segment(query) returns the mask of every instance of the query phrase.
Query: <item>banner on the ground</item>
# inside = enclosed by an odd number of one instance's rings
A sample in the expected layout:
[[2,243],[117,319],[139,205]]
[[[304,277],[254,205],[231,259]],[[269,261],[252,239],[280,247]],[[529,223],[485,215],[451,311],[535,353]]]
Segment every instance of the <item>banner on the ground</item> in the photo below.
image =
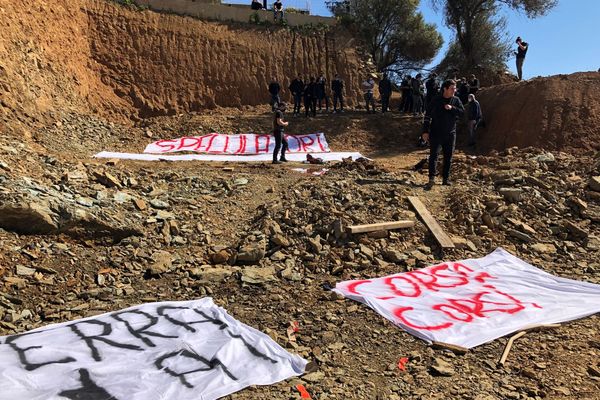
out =
[[0,399],[61,399],[144,400],[175,399],[204,400],[216,399],[252,385],[267,385],[303,373],[307,362],[300,357],[289,353],[264,334],[234,319],[223,309],[215,305],[210,297],[193,301],[151,303],[93,317],[52,325],[16,335],[0,337]]
[[[239,134],[231,135],[212,133],[207,135],[177,138],[178,139],[161,140],[148,144],[143,153],[158,154],[181,152],[189,152],[211,154],[236,155],[247,155],[272,154],[275,147],[275,139],[273,135],[263,134]],[[324,153],[330,151],[324,133],[314,133],[302,135],[284,135],[287,140],[289,148],[287,153]]]
[[337,284],[334,290],[349,298],[366,304],[391,321],[412,334],[425,340],[448,343],[468,348],[474,347],[510,333],[536,325],[558,323],[584,317],[600,312],[600,285],[557,277],[540,270],[500,248],[485,257],[445,263],[413,271],[380,278],[346,281]]
[[[227,162],[267,162],[272,161],[272,154],[242,155],[200,154],[188,154],[172,155],[166,154],[162,155],[158,154],[144,154],[113,152],[104,151],[94,155],[95,158],[124,159],[128,160],[151,161],[204,161]],[[364,157],[361,153],[355,152],[331,152],[319,154],[319,158],[326,162],[333,161],[340,161],[350,158],[355,161]],[[307,155],[302,153],[287,153],[285,158],[289,161],[298,162],[307,162]]]

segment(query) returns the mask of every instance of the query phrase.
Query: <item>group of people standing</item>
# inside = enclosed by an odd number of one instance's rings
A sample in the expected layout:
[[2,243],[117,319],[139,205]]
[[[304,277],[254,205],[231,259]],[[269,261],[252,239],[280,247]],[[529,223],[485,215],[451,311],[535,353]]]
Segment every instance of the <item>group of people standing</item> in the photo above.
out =
[[[288,88],[292,94],[293,102],[293,115],[297,116],[301,114],[302,105],[304,105],[304,113],[305,117],[316,116],[317,108],[321,111],[324,107],[326,112],[329,112],[330,102],[327,87],[327,80],[322,72],[316,79],[313,75],[304,81],[300,74],[292,80]],[[330,85],[331,91],[333,95],[333,112],[338,112],[338,104],[340,113],[344,111],[344,98],[343,94],[344,84],[341,78],[336,74]],[[281,100],[281,86],[274,77],[268,88],[271,98],[270,102],[273,112]]]

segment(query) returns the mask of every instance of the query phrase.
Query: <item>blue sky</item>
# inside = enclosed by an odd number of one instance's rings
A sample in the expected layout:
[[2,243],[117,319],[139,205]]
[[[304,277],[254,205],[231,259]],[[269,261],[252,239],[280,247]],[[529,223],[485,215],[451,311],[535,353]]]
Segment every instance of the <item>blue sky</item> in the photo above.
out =
[[[524,78],[572,73],[579,71],[598,71],[600,64],[600,0],[559,0],[558,6],[545,16],[540,18],[531,20],[524,16],[513,12],[507,12],[508,22],[507,31],[511,38],[522,37],[530,46],[524,66]],[[441,15],[433,11],[429,0],[421,0],[420,8],[427,22],[436,24],[438,29],[444,37],[446,44],[452,39],[451,33],[443,24],[443,20]],[[323,0],[311,0],[311,13],[318,15],[330,15]],[[509,71],[516,72],[515,61],[513,57],[508,63]],[[287,3],[305,2],[307,0],[291,0]],[[445,50],[445,47],[436,58],[439,59]],[[286,0],[281,0],[286,6]]]

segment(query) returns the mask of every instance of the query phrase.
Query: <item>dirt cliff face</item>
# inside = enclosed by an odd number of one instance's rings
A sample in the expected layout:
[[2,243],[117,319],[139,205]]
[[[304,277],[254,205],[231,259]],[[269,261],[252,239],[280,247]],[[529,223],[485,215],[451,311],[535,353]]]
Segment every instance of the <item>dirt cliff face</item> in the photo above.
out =
[[555,150],[576,149],[600,149],[600,73],[588,72],[534,79],[524,82],[501,85],[484,90],[478,95],[486,122],[486,128],[480,131],[480,144],[486,149],[502,149],[513,146],[525,147],[532,146]]
[[[41,114],[74,108],[81,112],[97,113],[119,119],[132,116],[143,117],[201,110],[208,108],[262,104],[269,100],[267,86],[274,75],[285,89],[297,73],[316,76],[322,70],[330,78],[337,71],[345,81],[347,100],[352,105],[358,98],[361,78],[359,57],[352,46],[352,40],[342,32],[327,32],[299,33],[283,28],[200,21],[191,18],[134,10],[101,0],[48,0],[42,3],[30,4],[1,0],[2,38],[0,45],[0,86],[3,102],[2,113],[8,115],[18,110],[39,119]],[[290,101],[287,89],[283,98]]]

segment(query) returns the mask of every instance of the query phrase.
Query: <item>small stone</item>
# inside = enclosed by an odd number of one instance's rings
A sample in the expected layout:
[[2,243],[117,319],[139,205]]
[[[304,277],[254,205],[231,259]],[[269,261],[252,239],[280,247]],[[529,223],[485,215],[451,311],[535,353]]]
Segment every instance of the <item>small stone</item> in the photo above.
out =
[[527,243],[535,241],[532,237],[525,233],[518,231],[514,229],[510,229],[508,232],[509,235]]
[[553,244],[537,243],[532,245],[531,244],[531,249],[538,253],[545,254],[555,254],[556,252],[556,248]]
[[521,201],[522,195],[522,189],[516,188],[501,188],[500,190],[499,188],[499,193],[509,202],[515,203]]
[[147,205],[145,201],[141,199],[134,198],[133,201],[135,206],[138,210],[143,211],[147,209]]
[[405,263],[408,257],[407,255],[399,251],[391,249],[390,249],[383,251],[382,255],[383,255],[384,260],[394,263]]
[[238,178],[234,180],[234,185],[240,186],[248,184],[249,180],[247,178],[243,178],[242,176],[242,178]]
[[431,371],[433,375],[446,376],[453,376],[455,373],[455,371],[451,365],[451,364],[440,358],[435,358],[433,363],[431,367]]
[[150,201],[150,205],[154,208],[157,209],[162,210],[170,208],[169,202],[168,204],[167,202],[157,199],[153,199]]
[[287,247],[290,245],[290,241],[284,236],[280,234],[276,234],[271,237],[271,240],[276,246]]
[[220,283],[233,274],[234,269],[230,268],[222,268],[214,267],[209,265],[205,265],[198,268],[194,268],[189,271],[191,277],[200,281],[200,283]]
[[265,252],[264,246],[257,244],[253,244],[242,247],[239,251],[237,257],[237,261],[241,263],[246,263],[250,264],[255,263],[264,258]]
[[276,272],[274,267],[245,267],[241,272],[241,278],[242,282],[246,283],[255,284],[262,284],[268,282],[272,282],[277,280],[276,276]]
[[16,274],[19,276],[32,276],[36,271],[35,269],[26,267],[20,264],[16,266]]
[[308,243],[311,250],[315,253],[320,253],[322,250],[322,245],[320,242],[320,237],[318,234],[316,237],[308,239]]
[[591,190],[598,192],[600,192],[600,176],[594,176],[592,177],[591,177],[588,184]]
[[156,276],[169,271],[172,267],[172,256],[169,252],[163,251],[158,251],[153,253],[151,257],[155,262],[151,265],[150,265],[147,271],[151,276]]

